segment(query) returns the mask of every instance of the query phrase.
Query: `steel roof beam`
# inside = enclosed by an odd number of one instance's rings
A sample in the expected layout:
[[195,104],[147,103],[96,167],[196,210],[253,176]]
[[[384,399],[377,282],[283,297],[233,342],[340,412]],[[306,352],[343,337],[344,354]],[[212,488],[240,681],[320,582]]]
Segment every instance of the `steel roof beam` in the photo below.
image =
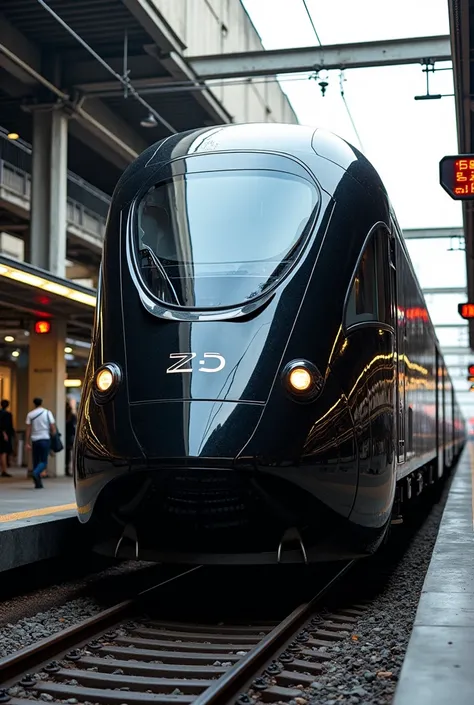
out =
[[[0,44],[4,45],[21,57],[23,61],[38,72],[41,72],[41,54],[38,48],[30,42],[0,13]],[[28,86],[35,86],[36,82],[32,75],[23,69],[20,65],[4,54],[0,52],[0,66],[9,74],[22,83]]]
[[90,134],[96,138],[94,148],[100,152],[102,143],[106,148],[103,156],[122,168],[132,161],[146,147],[146,143],[122,120],[114,114],[98,99],[87,104],[87,109],[73,101],[70,95],[47,79],[44,75],[40,51],[0,14],[0,65],[13,77],[25,85],[31,98],[35,97],[37,89],[41,87],[48,89],[52,95],[51,105],[58,100],[63,103],[65,108],[75,120],[70,125],[71,132],[76,133],[80,140],[91,145]]
[[464,232],[463,228],[424,228],[420,229],[404,229],[403,233],[405,240],[418,239],[427,239],[450,238],[464,238]]
[[422,289],[424,295],[448,295],[452,294],[461,295],[466,295],[466,287],[428,287]]
[[341,69],[374,67],[418,63],[424,60],[437,61],[451,60],[450,36],[437,36],[334,45],[319,47],[314,46],[288,49],[266,50],[192,57],[187,58],[188,63],[200,78],[205,80],[275,75],[289,73],[308,72],[324,69]]
[[[145,46],[145,50],[155,58],[170,72],[174,79],[195,81],[197,77],[187,60],[183,58],[182,54],[186,47],[164,19],[159,11],[155,0],[123,0],[124,4],[144,28],[156,44],[150,47]],[[210,90],[196,92],[195,99],[206,111],[214,121],[221,123],[227,123],[231,121],[230,115]]]
[[175,51],[181,53],[186,47],[185,43],[181,41],[177,34],[174,32],[158,10],[155,0],[121,0],[129,11],[138,21],[163,52]]

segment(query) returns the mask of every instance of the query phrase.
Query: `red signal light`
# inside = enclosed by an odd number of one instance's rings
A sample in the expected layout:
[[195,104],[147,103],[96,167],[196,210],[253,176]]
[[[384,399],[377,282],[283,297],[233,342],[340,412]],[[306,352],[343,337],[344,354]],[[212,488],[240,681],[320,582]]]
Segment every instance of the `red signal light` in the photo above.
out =
[[37,321],[35,324],[35,332],[38,334],[45,334],[49,333],[51,329],[51,325],[49,321],[41,320],[42,321]]
[[472,364],[468,366],[468,372],[469,376],[474,376],[474,364]]
[[474,303],[465,303],[463,304],[459,304],[458,307],[458,312],[463,319],[474,319]]

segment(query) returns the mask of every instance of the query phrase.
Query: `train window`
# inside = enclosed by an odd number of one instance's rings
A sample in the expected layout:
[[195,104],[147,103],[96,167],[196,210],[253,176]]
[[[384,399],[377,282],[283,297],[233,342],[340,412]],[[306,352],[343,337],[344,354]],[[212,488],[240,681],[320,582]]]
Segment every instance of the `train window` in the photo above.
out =
[[371,321],[392,324],[392,317],[390,305],[389,243],[388,245],[389,234],[386,226],[379,226],[374,231],[368,242],[360,260],[347,303],[345,323],[346,327]]
[[376,256],[377,289],[378,303],[378,321],[394,326],[393,313],[391,303],[391,291],[390,268],[391,257],[390,246],[390,235],[385,226],[379,226],[374,233]]
[[209,173],[191,173],[176,177],[151,189],[142,200],[138,209],[138,244],[140,269],[144,282],[154,295],[166,303],[188,308],[206,309],[240,305],[259,295],[281,278],[298,255],[318,200],[317,188],[306,179],[284,172],[265,170],[237,170]]

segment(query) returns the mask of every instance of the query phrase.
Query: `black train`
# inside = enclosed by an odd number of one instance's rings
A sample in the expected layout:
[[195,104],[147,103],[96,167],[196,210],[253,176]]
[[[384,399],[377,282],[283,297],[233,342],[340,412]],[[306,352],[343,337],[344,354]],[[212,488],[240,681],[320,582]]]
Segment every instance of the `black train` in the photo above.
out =
[[457,458],[465,441],[464,425],[426,306],[383,184],[366,157],[341,139],[322,130],[296,125],[250,124],[198,129],[169,137],[146,150],[123,174],[114,193],[107,224],[92,345],[74,451],[77,500],[81,522],[93,522],[97,551],[107,554],[186,563],[258,563],[316,561],[373,553],[404,501],[441,477]]

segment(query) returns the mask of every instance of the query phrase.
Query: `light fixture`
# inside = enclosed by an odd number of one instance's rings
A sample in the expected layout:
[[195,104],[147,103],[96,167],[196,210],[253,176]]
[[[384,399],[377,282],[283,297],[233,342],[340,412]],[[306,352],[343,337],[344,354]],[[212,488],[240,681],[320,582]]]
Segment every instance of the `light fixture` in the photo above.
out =
[[36,335],[37,334],[48,334],[51,330],[51,324],[49,321],[45,320],[40,320],[35,322],[35,326],[34,326]]
[[104,392],[108,391],[111,386],[112,386],[113,382],[113,374],[108,368],[104,368],[97,374],[96,379],[96,385],[99,391]]
[[285,366],[282,375],[282,382],[287,391],[289,392],[294,400],[305,401],[311,401],[317,397],[323,388],[325,380],[315,365],[304,359],[298,359],[292,361]]
[[64,352],[67,354],[68,354],[72,353],[73,349],[71,347],[67,346],[64,348]]
[[15,350],[11,353],[12,355],[12,357],[16,358],[20,356],[20,352],[19,350]]
[[14,141],[19,139],[19,134],[15,132],[10,132],[7,134],[7,138]]
[[311,386],[312,380],[311,375],[309,371],[302,367],[296,367],[290,372],[289,377],[289,382],[292,387],[297,391],[306,391]]
[[14,342],[15,339],[14,336],[10,335],[6,335],[4,338],[5,342]]
[[82,386],[82,381],[79,379],[66,379],[64,382],[64,386],[70,388],[77,388]]
[[122,378],[121,368],[116,363],[108,363],[101,366],[95,373],[93,391],[96,402],[100,404],[110,399],[115,393]]
[[28,273],[8,265],[0,264],[0,276],[15,280],[39,289],[45,291],[94,307],[96,306],[96,297],[73,288],[64,286],[42,277]]
[[150,112],[147,117],[143,119],[140,121],[140,125],[145,128],[153,128],[157,126],[157,121],[154,115]]

